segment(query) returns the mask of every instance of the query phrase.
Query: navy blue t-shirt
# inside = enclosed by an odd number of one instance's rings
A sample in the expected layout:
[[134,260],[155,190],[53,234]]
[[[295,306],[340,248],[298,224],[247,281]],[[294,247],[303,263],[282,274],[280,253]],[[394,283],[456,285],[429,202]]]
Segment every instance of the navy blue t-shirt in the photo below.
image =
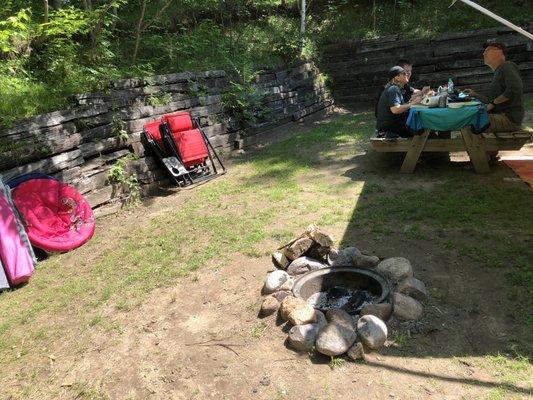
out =
[[376,110],[377,114],[376,125],[377,130],[380,131],[395,130],[397,127],[405,124],[406,113],[398,114],[393,114],[390,109],[393,106],[405,104],[405,103],[401,88],[395,85],[389,85],[382,93],[379,99]]

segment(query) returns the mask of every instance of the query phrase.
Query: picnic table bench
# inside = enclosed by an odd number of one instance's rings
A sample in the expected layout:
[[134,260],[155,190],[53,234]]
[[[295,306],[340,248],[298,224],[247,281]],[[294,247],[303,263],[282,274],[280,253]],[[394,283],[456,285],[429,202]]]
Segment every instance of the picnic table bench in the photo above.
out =
[[429,137],[430,130],[426,129],[422,134],[409,138],[397,138],[393,139],[373,137],[371,139],[371,144],[375,151],[380,152],[405,152],[406,155],[401,168],[401,173],[413,173],[421,153],[424,152],[454,152],[467,151],[476,173],[489,173],[490,169],[486,152],[489,151],[503,151],[520,150],[528,141],[532,135],[529,131],[521,131],[505,133],[491,133],[473,134],[468,127],[460,130],[460,135],[450,138]]
[[[487,151],[520,150],[533,134],[523,130],[514,132],[498,133],[473,133],[472,129],[478,132],[485,130],[489,123],[489,119],[485,105],[478,103],[467,107],[453,108],[440,108],[414,107],[409,110],[407,124],[412,130],[422,132],[411,138],[397,138],[391,139],[374,136],[370,141],[375,151],[382,152],[407,152],[401,168],[401,173],[413,173],[421,152],[455,152],[466,151],[477,173],[490,173]],[[460,134],[448,138],[437,135],[430,135],[430,130],[460,132]]]

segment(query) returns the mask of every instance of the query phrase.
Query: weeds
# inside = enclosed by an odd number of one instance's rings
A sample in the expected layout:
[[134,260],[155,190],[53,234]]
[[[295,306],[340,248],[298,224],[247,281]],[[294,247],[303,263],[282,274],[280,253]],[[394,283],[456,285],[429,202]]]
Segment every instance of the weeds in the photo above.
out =
[[329,367],[333,370],[337,368],[339,368],[345,365],[346,361],[343,357],[331,357],[331,359],[329,363]]

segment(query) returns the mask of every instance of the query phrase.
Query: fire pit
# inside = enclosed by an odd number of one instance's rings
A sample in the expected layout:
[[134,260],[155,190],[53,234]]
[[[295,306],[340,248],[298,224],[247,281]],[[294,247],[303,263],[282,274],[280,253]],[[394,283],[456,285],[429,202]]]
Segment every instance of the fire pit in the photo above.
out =
[[309,272],[300,277],[293,286],[293,295],[306,301],[315,308],[324,311],[331,309],[343,309],[353,315],[357,314],[365,304],[381,303],[388,298],[390,291],[389,284],[381,275],[369,270],[358,269],[351,267],[330,267]]
[[423,282],[414,277],[412,265],[408,259],[401,257],[380,258],[363,252],[354,246],[335,248],[332,237],[314,225],[310,225],[304,232],[271,254],[276,269],[267,274],[262,291],[266,296],[263,300],[258,314],[261,318],[276,314],[291,327],[288,333],[288,344],[297,351],[313,351],[333,357],[345,354],[352,360],[363,358],[367,352],[379,350],[387,342],[388,330],[386,323],[390,318],[411,321],[419,320],[423,314],[423,303],[427,298],[427,292]]

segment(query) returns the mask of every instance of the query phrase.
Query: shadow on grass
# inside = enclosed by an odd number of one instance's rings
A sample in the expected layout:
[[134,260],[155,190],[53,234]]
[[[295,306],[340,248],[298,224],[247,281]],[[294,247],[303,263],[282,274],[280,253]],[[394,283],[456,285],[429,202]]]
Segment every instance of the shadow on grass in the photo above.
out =
[[[242,163],[253,161],[256,171],[244,184],[258,187],[270,181],[297,181],[299,173],[329,171],[333,176],[348,178],[338,185],[349,187],[355,182],[362,183],[362,191],[353,199],[353,209],[338,243],[342,246],[354,245],[367,253],[385,258],[399,256],[408,258],[413,264],[415,275],[426,283],[430,294],[423,319],[415,323],[397,323],[392,331],[409,334],[409,343],[400,349],[392,347],[382,351],[386,355],[413,358],[447,358],[509,354],[509,360],[514,360],[514,353],[532,356],[533,308],[530,299],[533,294],[533,252],[532,248],[533,214],[531,207],[531,189],[520,182],[506,182],[503,178],[513,176],[511,171],[500,162],[489,175],[478,175],[464,168],[465,163],[451,162],[446,155],[428,156],[413,175],[401,175],[399,171],[404,154],[379,154],[371,150],[368,140],[373,130],[373,123],[369,114],[339,117],[242,159]],[[510,383],[496,383],[470,378],[458,378],[380,364],[375,365],[402,373],[478,386],[499,388],[516,393],[530,393],[525,389]],[[325,364],[326,359],[320,358],[316,362]]]

